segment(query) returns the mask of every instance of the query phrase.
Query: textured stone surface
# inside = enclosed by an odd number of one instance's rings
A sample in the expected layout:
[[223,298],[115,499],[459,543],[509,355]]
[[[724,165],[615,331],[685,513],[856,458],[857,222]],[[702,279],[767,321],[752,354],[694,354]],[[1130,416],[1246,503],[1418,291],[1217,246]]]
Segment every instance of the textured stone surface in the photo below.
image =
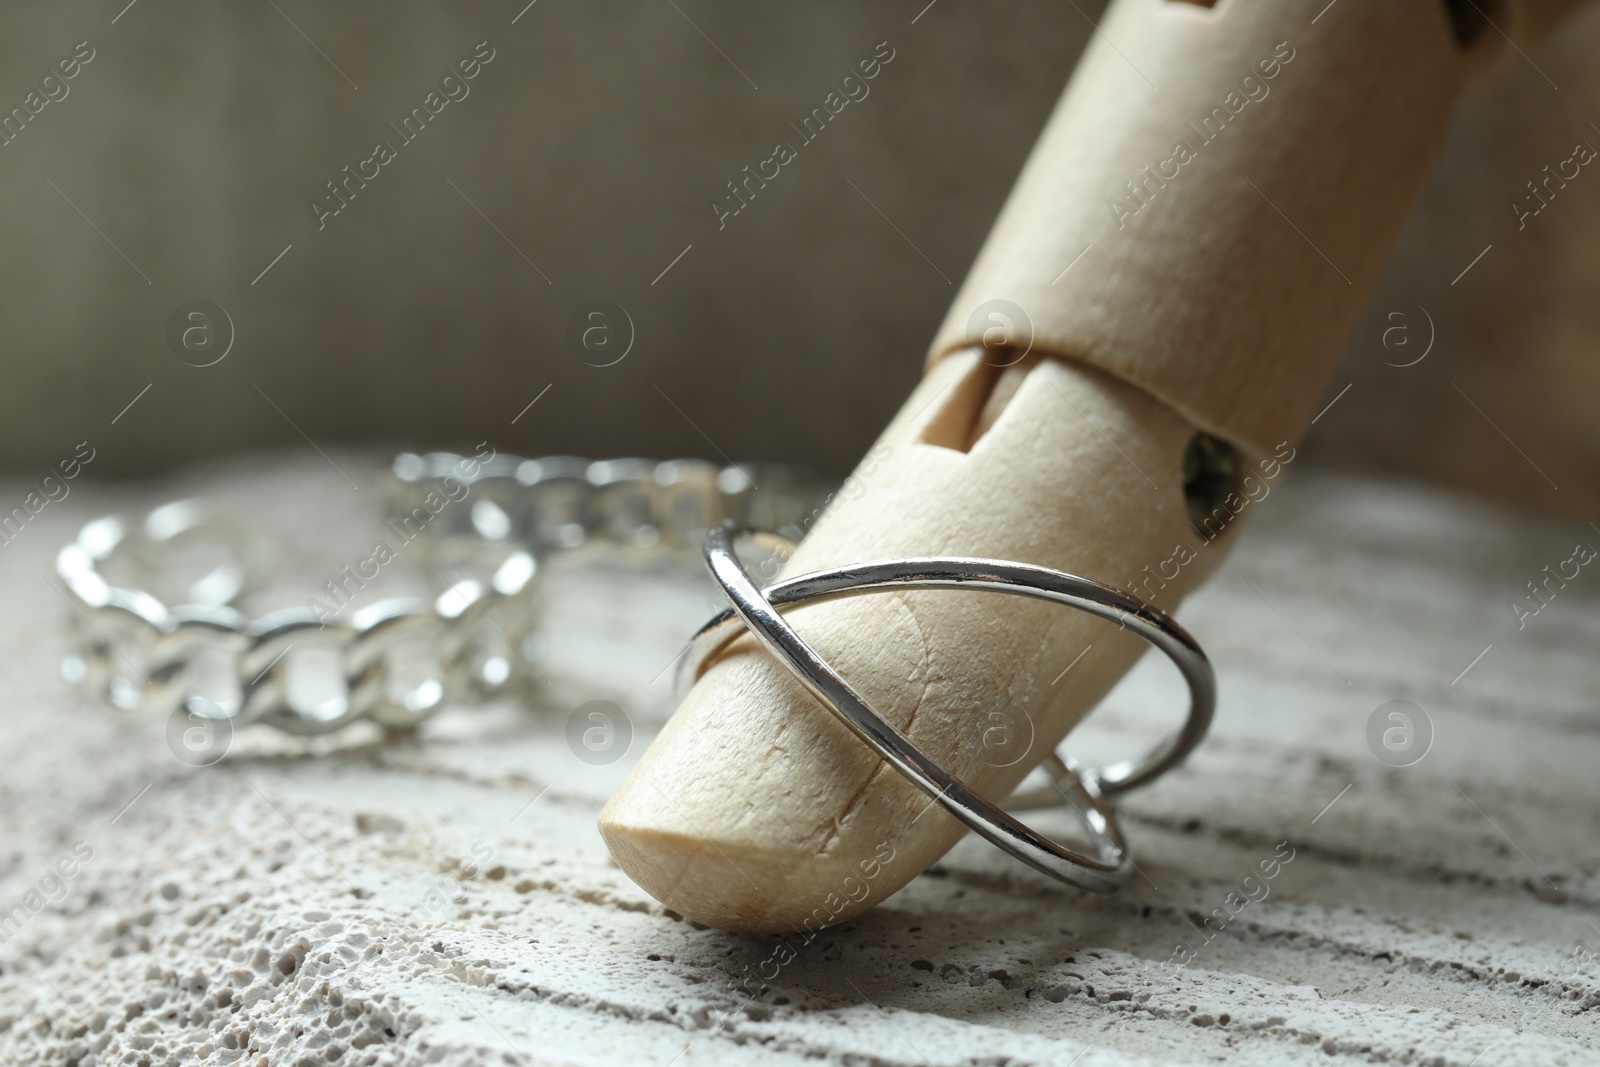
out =
[[[112,491],[81,487],[0,552],[8,610],[1,615],[0,910],[24,904],[30,890],[57,897],[0,946],[0,1062],[60,1064],[741,1063],[980,1064],[1307,1063],[1600,1064],[1600,949],[1596,685],[1600,579],[1585,570],[1520,632],[1507,601],[1593,529],[1511,516],[1456,497],[1301,473],[1264,503],[1230,564],[1181,614],[1217,660],[1223,693],[1215,730],[1187,767],[1124,805],[1142,877],[1109,898],[1058,887],[970,838],[879,909],[806,943],[696,929],[665,912],[609,864],[593,818],[629,761],[596,767],[577,760],[565,743],[567,714],[587,698],[615,699],[634,714],[634,757],[672,705],[665,667],[710,594],[691,567],[654,563],[647,573],[596,560],[556,576],[539,706],[446,714],[413,742],[359,734],[311,746],[243,733],[219,766],[192,770],[171,757],[159,723],[117,714],[65,688],[55,676],[64,603],[43,581],[57,545],[84,519],[108,507],[205,489],[284,540],[290,562],[280,601],[303,599],[320,575],[370,541],[373,470],[361,457],[338,456],[360,493],[314,457]],[[1159,663],[1143,664],[1074,739],[1084,755],[1132,749],[1171,714],[1180,686]],[[1426,708],[1437,737],[1420,764],[1390,769],[1367,750],[1367,716],[1394,697]],[[1294,858],[1208,941],[1200,924],[1285,841]],[[82,841],[94,851],[59,888],[50,871]]]

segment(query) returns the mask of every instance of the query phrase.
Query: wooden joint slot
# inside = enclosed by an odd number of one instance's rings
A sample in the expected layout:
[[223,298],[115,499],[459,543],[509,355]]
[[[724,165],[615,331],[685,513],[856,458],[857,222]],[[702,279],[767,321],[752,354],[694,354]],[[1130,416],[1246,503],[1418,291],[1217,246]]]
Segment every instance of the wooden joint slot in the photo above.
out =
[[1202,537],[1210,541],[1225,531],[1235,512],[1224,505],[1228,497],[1238,491],[1240,479],[1240,457],[1235,447],[1225,440],[1202,431],[1195,433],[1187,445],[1183,459],[1184,492],[1186,507],[1191,527]]
[[[995,423],[1018,390],[1026,376],[1039,362],[1038,355],[1029,355],[1007,365],[989,361],[987,354],[950,390],[950,396],[924,429],[922,443],[967,453]],[[1001,356],[1011,356],[1012,350],[999,350]]]

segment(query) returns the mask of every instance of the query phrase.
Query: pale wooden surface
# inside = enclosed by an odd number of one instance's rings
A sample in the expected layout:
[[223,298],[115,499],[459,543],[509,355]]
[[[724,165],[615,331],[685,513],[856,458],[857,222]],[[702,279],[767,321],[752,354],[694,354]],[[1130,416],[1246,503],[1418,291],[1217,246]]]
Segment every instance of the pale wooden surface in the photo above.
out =
[[[972,319],[985,302],[1003,298],[1027,314],[1037,350],[1087,363],[1144,389],[1199,428],[1259,455],[1303,433],[1340,351],[1391,253],[1441,146],[1465,79],[1505,45],[1497,34],[1485,34],[1466,50],[1454,39],[1442,5],[1354,2],[1318,18],[1326,2],[1227,2],[1213,6],[1157,0],[1115,0],[1091,42],[940,329],[930,359],[978,342],[989,323]],[[1139,42],[1135,61],[1117,42]]]
[[[886,904],[805,946],[753,1003],[740,985],[780,942],[695,928],[670,916],[609,863],[594,818],[630,760],[598,769],[576,761],[564,742],[565,715],[583,699],[609,696],[633,710],[645,741],[672,703],[665,680],[649,684],[704,608],[700,578],[610,569],[567,580],[544,708],[452,715],[416,744],[348,743],[317,757],[243,738],[220,767],[189,771],[169,755],[159,724],[128,720],[63,689],[54,675],[63,603],[42,581],[57,544],[84,519],[116,503],[208,488],[293,544],[297,579],[338,564],[370,541],[372,502],[314,457],[115,494],[82,484],[0,552],[4,781],[0,817],[0,907],[9,908],[79,839],[96,849],[62,900],[0,947],[0,1061],[8,1063],[307,1063],[611,1063],[1068,1064],[1210,1063],[1597,1064],[1600,855],[1595,838],[1600,580],[1586,570],[1519,634],[1507,600],[1592,530],[1580,523],[1521,519],[1460,498],[1293,471],[1256,513],[1231,561],[1180,613],[1216,658],[1223,691],[1216,728],[1187,767],[1126,804],[1132,845],[1146,876],[1102,899],[1058,887],[969,838]],[[1132,747],[1170,713],[1178,683],[1143,664],[1074,738],[1080,752]],[[1424,706],[1438,731],[1433,751],[1414,768],[1390,770],[1368,753],[1362,730],[1372,709],[1399,696]],[[1164,966],[1179,939],[1201,940],[1183,916],[1211,911],[1282,840],[1297,850],[1272,887],[1182,970]],[[476,878],[460,882],[448,871],[481,841],[495,852]],[[430,914],[425,901],[441,881],[463,897]],[[369,466],[335,456],[362,487],[376,482]],[[311,589],[286,583],[289,602]]]

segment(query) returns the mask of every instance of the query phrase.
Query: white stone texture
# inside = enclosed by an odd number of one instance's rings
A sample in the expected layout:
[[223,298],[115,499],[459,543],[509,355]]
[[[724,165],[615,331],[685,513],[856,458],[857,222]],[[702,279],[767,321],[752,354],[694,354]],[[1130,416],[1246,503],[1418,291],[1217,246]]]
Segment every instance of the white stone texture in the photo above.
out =
[[[803,944],[769,982],[754,980],[783,942],[696,928],[667,913],[611,865],[593,824],[600,805],[673,705],[666,666],[711,592],[691,564],[569,560],[554,576],[538,706],[449,712],[409,741],[361,732],[311,745],[243,732],[221,765],[191,770],[168,753],[162,723],[105,708],[57,678],[64,601],[46,584],[57,545],[98,512],[205,491],[283,541],[288,561],[277,603],[296,603],[372,541],[378,474],[369,456],[336,455],[360,493],[316,458],[202,471],[158,486],[77,487],[0,551],[1,618],[0,910],[16,906],[78,841],[94,848],[67,888],[0,947],[0,1062],[22,1064],[780,1064],[1528,1064],[1600,1064],[1597,801],[1600,572],[1585,571],[1519,633],[1508,603],[1542,567],[1598,533],[1580,523],[1515,517],[1461,497],[1300,472],[1261,506],[1230,564],[1180,614],[1217,660],[1222,695],[1215,729],[1187,766],[1123,806],[1141,873],[1122,893],[1100,898],[1056,885],[970,838],[879,909]],[[1145,662],[1073,740],[1083,754],[1129,750],[1175,714],[1180,686],[1161,663]],[[624,704],[640,731],[629,758],[600,768],[576,760],[564,740],[568,713],[596,696]],[[1432,751],[1415,767],[1388,768],[1366,749],[1367,716],[1393,697],[1421,704],[1437,731]],[[1208,942],[1194,926],[1285,840],[1296,850],[1262,901],[1248,905]],[[1186,967],[1167,963],[1181,940],[1198,949]]]

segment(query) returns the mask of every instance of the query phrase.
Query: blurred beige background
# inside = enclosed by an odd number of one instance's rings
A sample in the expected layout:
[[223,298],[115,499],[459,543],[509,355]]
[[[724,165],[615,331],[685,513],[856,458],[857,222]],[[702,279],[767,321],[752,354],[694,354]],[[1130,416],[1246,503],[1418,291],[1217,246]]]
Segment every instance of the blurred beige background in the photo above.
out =
[[[153,471],[251,449],[353,443],[418,448],[491,442],[506,451],[715,456],[802,461],[841,474],[851,466],[915,382],[926,346],[1104,5],[1047,2],[744,5],[715,0],[311,4],[305,0],[73,0],[0,12],[0,109],[16,106],[83,39],[95,57],[0,153],[2,379],[0,457],[19,472],[55,463],[86,438],[97,448],[93,476]],[[1587,170],[1520,233],[1510,203],[1581,138],[1600,147],[1593,54],[1600,18],[1594,10],[1468,105],[1409,235],[1327,395],[1351,387],[1312,429],[1307,445],[1316,459],[1484,487],[1536,507],[1581,510],[1593,501],[1594,452],[1582,445],[1593,408],[1595,233],[1600,224],[1600,175]],[[755,163],[882,41],[895,56],[817,140],[720,230],[710,202]],[[483,41],[495,58],[320,232],[309,203],[398,123]],[[167,317],[192,298],[221,305],[237,333],[227,357],[212,367],[189,367],[168,349]],[[621,304],[637,331],[629,356],[612,367],[587,366],[567,346],[568,318],[594,298]]]

